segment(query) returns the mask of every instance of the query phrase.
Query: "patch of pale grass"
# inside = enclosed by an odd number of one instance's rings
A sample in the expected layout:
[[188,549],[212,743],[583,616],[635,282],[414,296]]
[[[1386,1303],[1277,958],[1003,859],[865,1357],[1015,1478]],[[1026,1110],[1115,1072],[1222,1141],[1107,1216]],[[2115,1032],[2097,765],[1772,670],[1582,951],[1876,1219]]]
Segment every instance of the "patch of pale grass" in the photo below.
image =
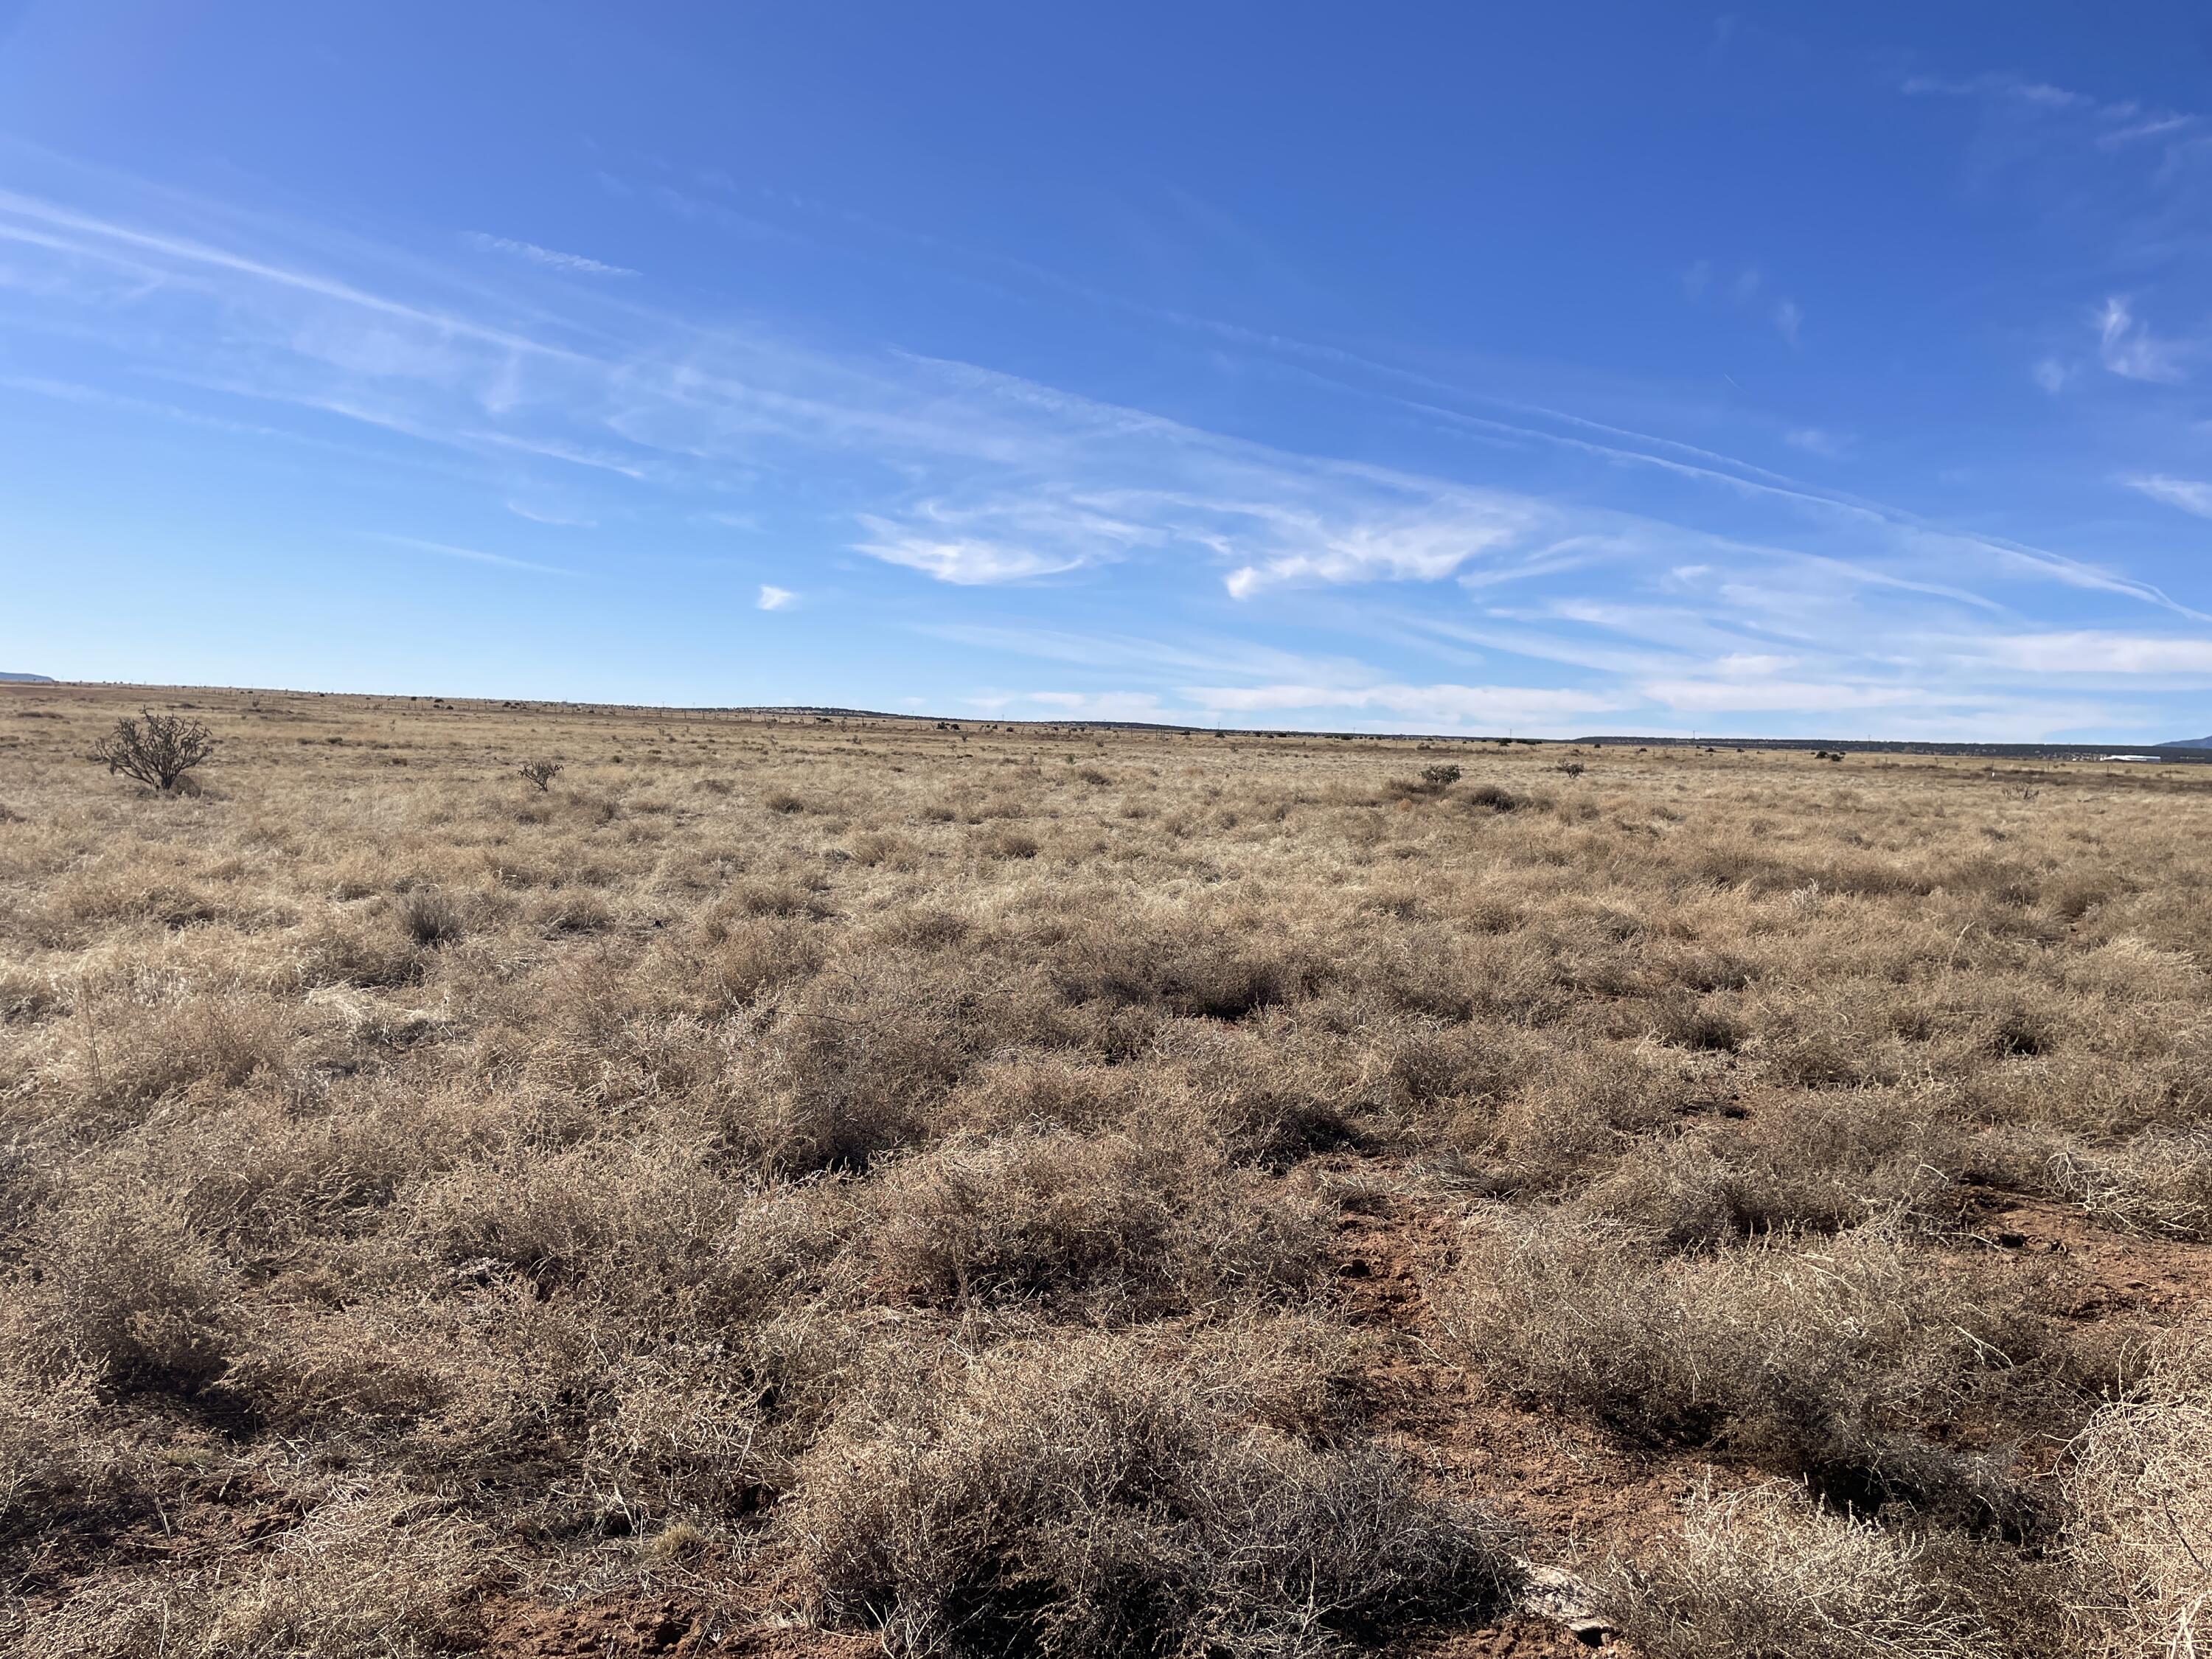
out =
[[1792,1485],[1771,1482],[1727,1495],[1706,1490],[1688,1502],[1680,1534],[1642,1565],[1614,1564],[1600,1581],[1600,1602],[1621,1633],[1648,1659],[2000,1659],[2002,1652],[1983,1620],[1929,1569],[1916,1545],[1875,1523],[1822,1510]]
[[2146,1381],[2130,1395],[2100,1410],[2075,1443],[2068,1486],[2075,1516],[2066,1537],[2069,1549],[2081,1568],[2085,1592],[2112,1631],[2112,1653],[2153,1654],[2185,1659],[2212,1652],[2212,1340],[2172,1341],[2158,1356]]

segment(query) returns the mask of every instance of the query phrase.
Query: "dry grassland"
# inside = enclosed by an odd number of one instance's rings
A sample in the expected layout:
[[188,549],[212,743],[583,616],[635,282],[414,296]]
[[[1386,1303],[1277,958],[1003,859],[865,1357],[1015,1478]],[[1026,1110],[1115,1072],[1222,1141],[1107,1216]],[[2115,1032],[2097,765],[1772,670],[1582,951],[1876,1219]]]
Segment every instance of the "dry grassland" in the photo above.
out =
[[[1735,754],[1016,731],[283,695],[21,687],[0,692],[0,1633],[26,1655],[836,1654],[1543,1655],[1597,1638],[1660,1659],[2212,1652],[2212,772]],[[82,758],[140,700],[196,707],[222,744],[198,794],[155,795]],[[565,768],[543,793],[514,773],[540,757]]]

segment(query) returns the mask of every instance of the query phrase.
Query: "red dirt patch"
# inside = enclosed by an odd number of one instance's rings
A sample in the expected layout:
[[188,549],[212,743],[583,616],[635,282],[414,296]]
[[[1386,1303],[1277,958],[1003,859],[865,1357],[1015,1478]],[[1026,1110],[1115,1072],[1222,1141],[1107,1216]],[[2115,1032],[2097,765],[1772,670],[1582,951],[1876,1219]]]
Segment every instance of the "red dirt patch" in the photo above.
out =
[[713,1612],[680,1599],[665,1597],[648,1600],[600,1599],[555,1607],[514,1602],[494,1610],[483,1652],[509,1659],[632,1659],[632,1656],[667,1656],[669,1659],[689,1659],[699,1655],[742,1656],[744,1659],[860,1659],[882,1651],[875,1641],[859,1636],[799,1628],[723,1630]]
[[2085,1320],[2132,1316],[2167,1322],[2212,1312],[2212,1246],[2120,1232],[2100,1225],[2076,1208],[2052,1200],[1980,1190],[1970,1200],[1970,1219],[1978,1237],[1996,1249],[2054,1258],[2065,1268],[2073,1299],[2060,1310],[2069,1317]]

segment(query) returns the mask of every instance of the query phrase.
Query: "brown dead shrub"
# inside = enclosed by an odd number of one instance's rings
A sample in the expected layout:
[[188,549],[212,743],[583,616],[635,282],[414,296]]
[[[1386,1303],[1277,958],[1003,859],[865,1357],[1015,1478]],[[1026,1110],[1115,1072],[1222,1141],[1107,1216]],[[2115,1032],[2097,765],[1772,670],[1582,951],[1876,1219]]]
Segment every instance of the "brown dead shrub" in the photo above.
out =
[[2098,1413],[2077,1443],[2068,1484],[2074,1512],[2066,1539],[2068,1552],[2081,1570],[2094,1612],[2104,1627],[2107,1652],[2191,1656],[2203,1650],[2212,1610],[2212,1340],[2169,1340],[2139,1388]]
[[1893,1230],[1873,1225],[1818,1242],[1778,1237],[1700,1258],[1659,1258],[1601,1225],[1559,1218],[1482,1229],[1469,1242],[1455,1287],[1451,1316],[1467,1352],[1517,1395],[1594,1418],[1639,1439],[1722,1448],[1778,1473],[1802,1476],[1840,1503],[1900,1501],[1978,1523],[2022,1524],[2032,1508],[2002,1449],[1984,1450],[1932,1438],[1928,1431],[1963,1413],[2010,1406],[2017,1417],[2041,1381],[2049,1338],[2018,1300],[1993,1285],[1967,1286],[1935,1273]]
[[1874,1522],[1822,1510],[1790,1485],[1776,1482],[1722,1496],[1706,1490],[1688,1504],[1681,1537],[1643,1566],[1615,1562],[1600,1582],[1600,1600],[1613,1623],[1639,1652],[1656,1659],[1998,1659],[2002,1650],[1985,1622],[1956,1589],[1929,1570],[1912,1540],[1894,1535]]
[[1235,1298],[1276,1299],[1310,1281],[1318,1266],[1322,1233],[1316,1213],[1271,1190],[1264,1178],[1230,1168],[1218,1150],[1190,1138],[1082,1137],[1055,1130],[1022,1130],[994,1140],[962,1141],[890,1165],[869,1184],[873,1277],[902,1299],[945,1307],[1015,1301],[1088,1308],[1091,1318],[1155,1316]]
[[1295,999],[1320,981],[1322,969],[1308,951],[1285,939],[1242,940],[1195,916],[1155,922],[1093,927],[1062,944],[1052,957],[1049,970],[1054,987],[1069,1000],[1155,1008],[1179,1016],[1233,1021]]
[[82,1366],[108,1390],[196,1393],[219,1376],[234,1340],[235,1283],[215,1253],[187,1228],[175,1205],[145,1192],[79,1194],[51,1216],[31,1259],[32,1279],[15,1287],[25,1310],[21,1332],[26,1359],[37,1370],[61,1375]]
[[1448,1609],[1458,1617],[1499,1601],[1514,1576],[1499,1529],[1473,1508],[1419,1496],[1402,1469],[1380,1451],[1354,1444],[1322,1450],[1252,1425],[1129,1346],[1093,1338],[1072,1354],[1060,1344],[999,1351],[963,1374],[916,1382],[833,1431],[808,1462],[787,1525],[819,1608],[831,1620],[879,1626],[902,1651],[945,1654],[1206,1651],[1228,1656],[1297,1656],[1333,1651],[1347,1635],[1390,1633]]

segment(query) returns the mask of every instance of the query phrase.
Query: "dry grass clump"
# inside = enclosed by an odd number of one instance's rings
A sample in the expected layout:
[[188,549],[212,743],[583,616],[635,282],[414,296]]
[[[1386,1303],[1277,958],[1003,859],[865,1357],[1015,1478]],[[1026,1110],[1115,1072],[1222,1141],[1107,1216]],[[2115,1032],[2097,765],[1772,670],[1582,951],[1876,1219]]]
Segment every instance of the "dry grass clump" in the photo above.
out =
[[2006,1651],[1974,1608],[1925,1561],[1921,1548],[1874,1522],[1822,1510],[1788,1483],[1770,1483],[1728,1495],[1703,1492],[1688,1504],[1680,1539],[1647,1565],[1613,1565],[1600,1583],[1601,1604],[1620,1633],[1649,1659],[1993,1659]]
[[2066,1540],[2089,1596],[2109,1632],[2104,1652],[2170,1655],[2183,1659],[2212,1650],[2212,1344],[2201,1338],[2169,1344],[2137,1390],[2100,1411],[2076,1443],[2068,1490],[2075,1514]]
[[1034,987],[935,974],[892,957],[860,974],[817,976],[792,994],[768,1045],[764,1099],[730,1125],[738,1145],[778,1168],[796,1170],[863,1167],[872,1157],[918,1139],[937,1109],[985,1051],[991,1029],[1000,1022],[1018,1030],[1034,999]]
[[98,1654],[110,1659],[423,1659],[477,1650],[484,1638],[482,1593],[495,1578],[479,1534],[441,1510],[390,1486],[372,1486],[330,1496],[298,1526],[278,1536],[270,1552],[227,1573],[155,1568],[112,1581],[24,1626],[21,1653],[33,1656]]
[[922,1654],[1206,1652],[1228,1656],[1326,1654],[1350,1636],[1384,1635],[1430,1615],[1495,1605],[1513,1580],[1501,1531],[1472,1507],[1419,1495],[1403,1470],[1380,1450],[1356,1444],[1320,1448],[1239,1420],[1233,1408],[1126,1342],[1093,1340],[1068,1352],[1063,1345],[1000,1350],[961,1374],[918,1380],[832,1431],[808,1462],[788,1524],[813,1594],[828,1617],[880,1626],[895,1650]]
[[1969,1160],[1966,1149],[1898,1095],[1886,1091],[1842,1091],[1808,1094],[1763,1113],[1748,1127],[1723,1120],[1674,1137],[1641,1137],[1581,1198],[1588,1209],[1629,1223],[1674,1249],[1711,1244],[1784,1230],[1833,1231],[1885,1216],[1938,1224],[1948,1218],[1955,1188],[1951,1169]]
[[481,1613],[477,1594],[495,1574],[477,1530],[398,1489],[374,1490],[337,1498],[319,1506],[245,1583],[223,1595],[204,1638],[209,1652],[235,1655],[401,1656],[465,1650],[481,1638]]
[[2046,1178],[2056,1190],[2081,1204],[2091,1214],[2114,1224],[2194,1241],[2212,1239],[2212,1127],[2183,1130],[2151,1130],[2112,1147],[2100,1148],[2073,1140],[2061,1145],[2051,1154]]
[[1287,939],[1239,939],[1232,926],[1193,917],[1148,922],[1125,918],[1114,926],[1095,926],[1065,941],[1048,957],[1054,988],[1070,1002],[1153,1008],[1177,1017],[1234,1021],[1288,1001],[1310,989],[1322,973],[1310,952]]
[[[1552,1193],[1586,1185],[1642,1138],[1674,1125],[1697,1102],[1696,1079],[1668,1057],[1633,1044],[1595,1043],[1565,1051],[1539,1048],[1504,1034],[1480,1033],[1477,1053],[1456,1056],[1466,1068],[1455,1078],[1431,1076],[1419,1085],[1460,1107],[1443,1118],[1442,1137],[1455,1156],[1461,1178],[1472,1188],[1496,1195]],[[1430,1039],[1413,1063],[1433,1062],[1438,1039]]]
[[396,908],[399,926],[417,946],[436,947],[453,944],[465,936],[466,926],[460,908],[450,896],[434,888],[416,888],[402,895]]
[[35,1364],[14,1332],[9,1334],[14,1352],[0,1370],[0,1539],[15,1534],[29,1516],[96,1484],[100,1472],[95,1466],[102,1449],[96,1431],[99,1414],[98,1372],[84,1364]]
[[189,975],[149,975],[119,988],[80,985],[73,1020],[52,1033],[46,1082],[58,1099],[70,1099],[90,1111],[140,1111],[164,1097],[189,1095],[210,1097],[239,1087],[258,1077],[284,1074],[299,1060],[311,1015],[300,1004],[268,992],[241,986],[209,985]]
[[1264,1177],[1229,1168],[1218,1150],[1194,1137],[1080,1136],[1047,1128],[952,1144],[884,1169],[874,1185],[874,1277],[902,1299],[948,1308],[1015,1301],[1085,1304],[1094,1318],[1110,1310],[1121,1317],[1188,1310],[1237,1297],[1278,1297],[1311,1280],[1317,1269],[1323,1235],[1314,1207],[1288,1200]]
[[64,1382],[81,1367],[109,1391],[197,1392],[220,1374],[232,1342],[237,1286],[216,1253],[189,1228],[174,1201],[139,1193],[113,1197],[95,1192],[43,1217],[43,1237],[29,1252],[28,1272],[10,1287],[21,1299],[20,1357],[36,1373]]
[[1969,1285],[1926,1272],[1914,1246],[1893,1229],[1872,1224],[1826,1240],[1778,1236],[1697,1258],[1661,1256],[1603,1224],[1557,1216],[1486,1226],[1470,1239],[1454,1287],[1451,1317],[1468,1356],[1522,1396],[1593,1418],[1638,1439],[1715,1448],[1778,1473],[1802,1476],[1840,1502],[1869,1506],[1893,1500],[1979,1523],[2021,1524],[2027,1499],[2001,1448],[1985,1450],[1934,1435],[1968,1417],[2031,1414],[2045,1336],[2016,1297],[1998,1283]]

